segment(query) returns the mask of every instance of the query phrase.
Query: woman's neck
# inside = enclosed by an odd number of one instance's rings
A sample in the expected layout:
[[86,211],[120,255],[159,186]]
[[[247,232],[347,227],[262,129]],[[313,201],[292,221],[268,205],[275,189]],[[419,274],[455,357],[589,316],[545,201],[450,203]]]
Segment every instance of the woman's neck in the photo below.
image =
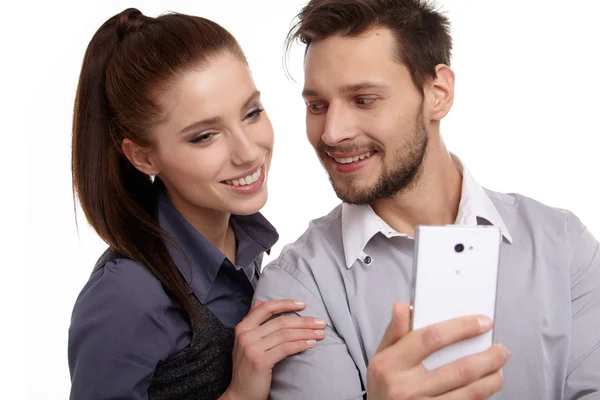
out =
[[199,207],[186,201],[179,196],[170,196],[168,193],[167,196],[173,205],[186,220],[193,227],[214,246],[225,255],[235,264],[236,260],[236,243],[235,234],[230,225],[230,214],[222,211]]

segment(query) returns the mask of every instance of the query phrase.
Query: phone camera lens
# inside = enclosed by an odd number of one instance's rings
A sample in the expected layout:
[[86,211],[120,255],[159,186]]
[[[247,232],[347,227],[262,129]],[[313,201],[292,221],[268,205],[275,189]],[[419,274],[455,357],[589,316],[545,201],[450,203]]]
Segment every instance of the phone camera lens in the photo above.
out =
[[456,244],[454,248],[457,253],[460,253],[464,251],[464,245],[462,244]]

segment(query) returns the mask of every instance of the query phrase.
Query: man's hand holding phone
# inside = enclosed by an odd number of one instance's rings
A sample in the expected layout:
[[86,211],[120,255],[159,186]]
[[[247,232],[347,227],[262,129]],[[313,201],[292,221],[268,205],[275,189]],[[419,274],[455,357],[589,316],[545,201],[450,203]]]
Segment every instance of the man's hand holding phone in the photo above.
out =
[[483,352],[463,358],[430,371],[422,365],[422,361],[436,351],[463,340],[475,337],[489,331],[493,327],[490,318],[474,316],[462,317],[431,325],[421,329],[410,331],[410,310],[407,304],[400,302],[393,305],[392,319],[376,352],[368,367],[368,400],[399,399],[433,399],[456,400],[487,399],[503,387],[503,379],[501,368],[507,363],[509,352],[503,345],[497,344]]

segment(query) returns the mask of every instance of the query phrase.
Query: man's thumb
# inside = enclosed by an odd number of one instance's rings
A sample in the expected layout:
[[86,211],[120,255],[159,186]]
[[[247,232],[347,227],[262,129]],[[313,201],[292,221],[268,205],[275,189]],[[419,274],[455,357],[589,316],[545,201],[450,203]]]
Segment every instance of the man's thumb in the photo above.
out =
[[394,344],[409,332],[410,326],[410,310],[407,304],[399,301],[395,303],[392,308],[392,318],[385,332],[378,348],[377,353]]

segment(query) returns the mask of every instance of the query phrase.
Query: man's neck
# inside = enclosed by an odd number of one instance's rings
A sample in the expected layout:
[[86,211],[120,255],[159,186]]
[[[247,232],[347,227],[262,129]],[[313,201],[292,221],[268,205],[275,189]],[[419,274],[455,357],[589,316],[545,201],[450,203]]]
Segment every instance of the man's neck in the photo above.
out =
[[379,200],[370,205],[379,216],[396,231],[414,237],[416,225],[443,225],[455,223],[461,197],[462,177],[439,135],[432,135],[421,166],[421,170],[412,186],[393,198]]

